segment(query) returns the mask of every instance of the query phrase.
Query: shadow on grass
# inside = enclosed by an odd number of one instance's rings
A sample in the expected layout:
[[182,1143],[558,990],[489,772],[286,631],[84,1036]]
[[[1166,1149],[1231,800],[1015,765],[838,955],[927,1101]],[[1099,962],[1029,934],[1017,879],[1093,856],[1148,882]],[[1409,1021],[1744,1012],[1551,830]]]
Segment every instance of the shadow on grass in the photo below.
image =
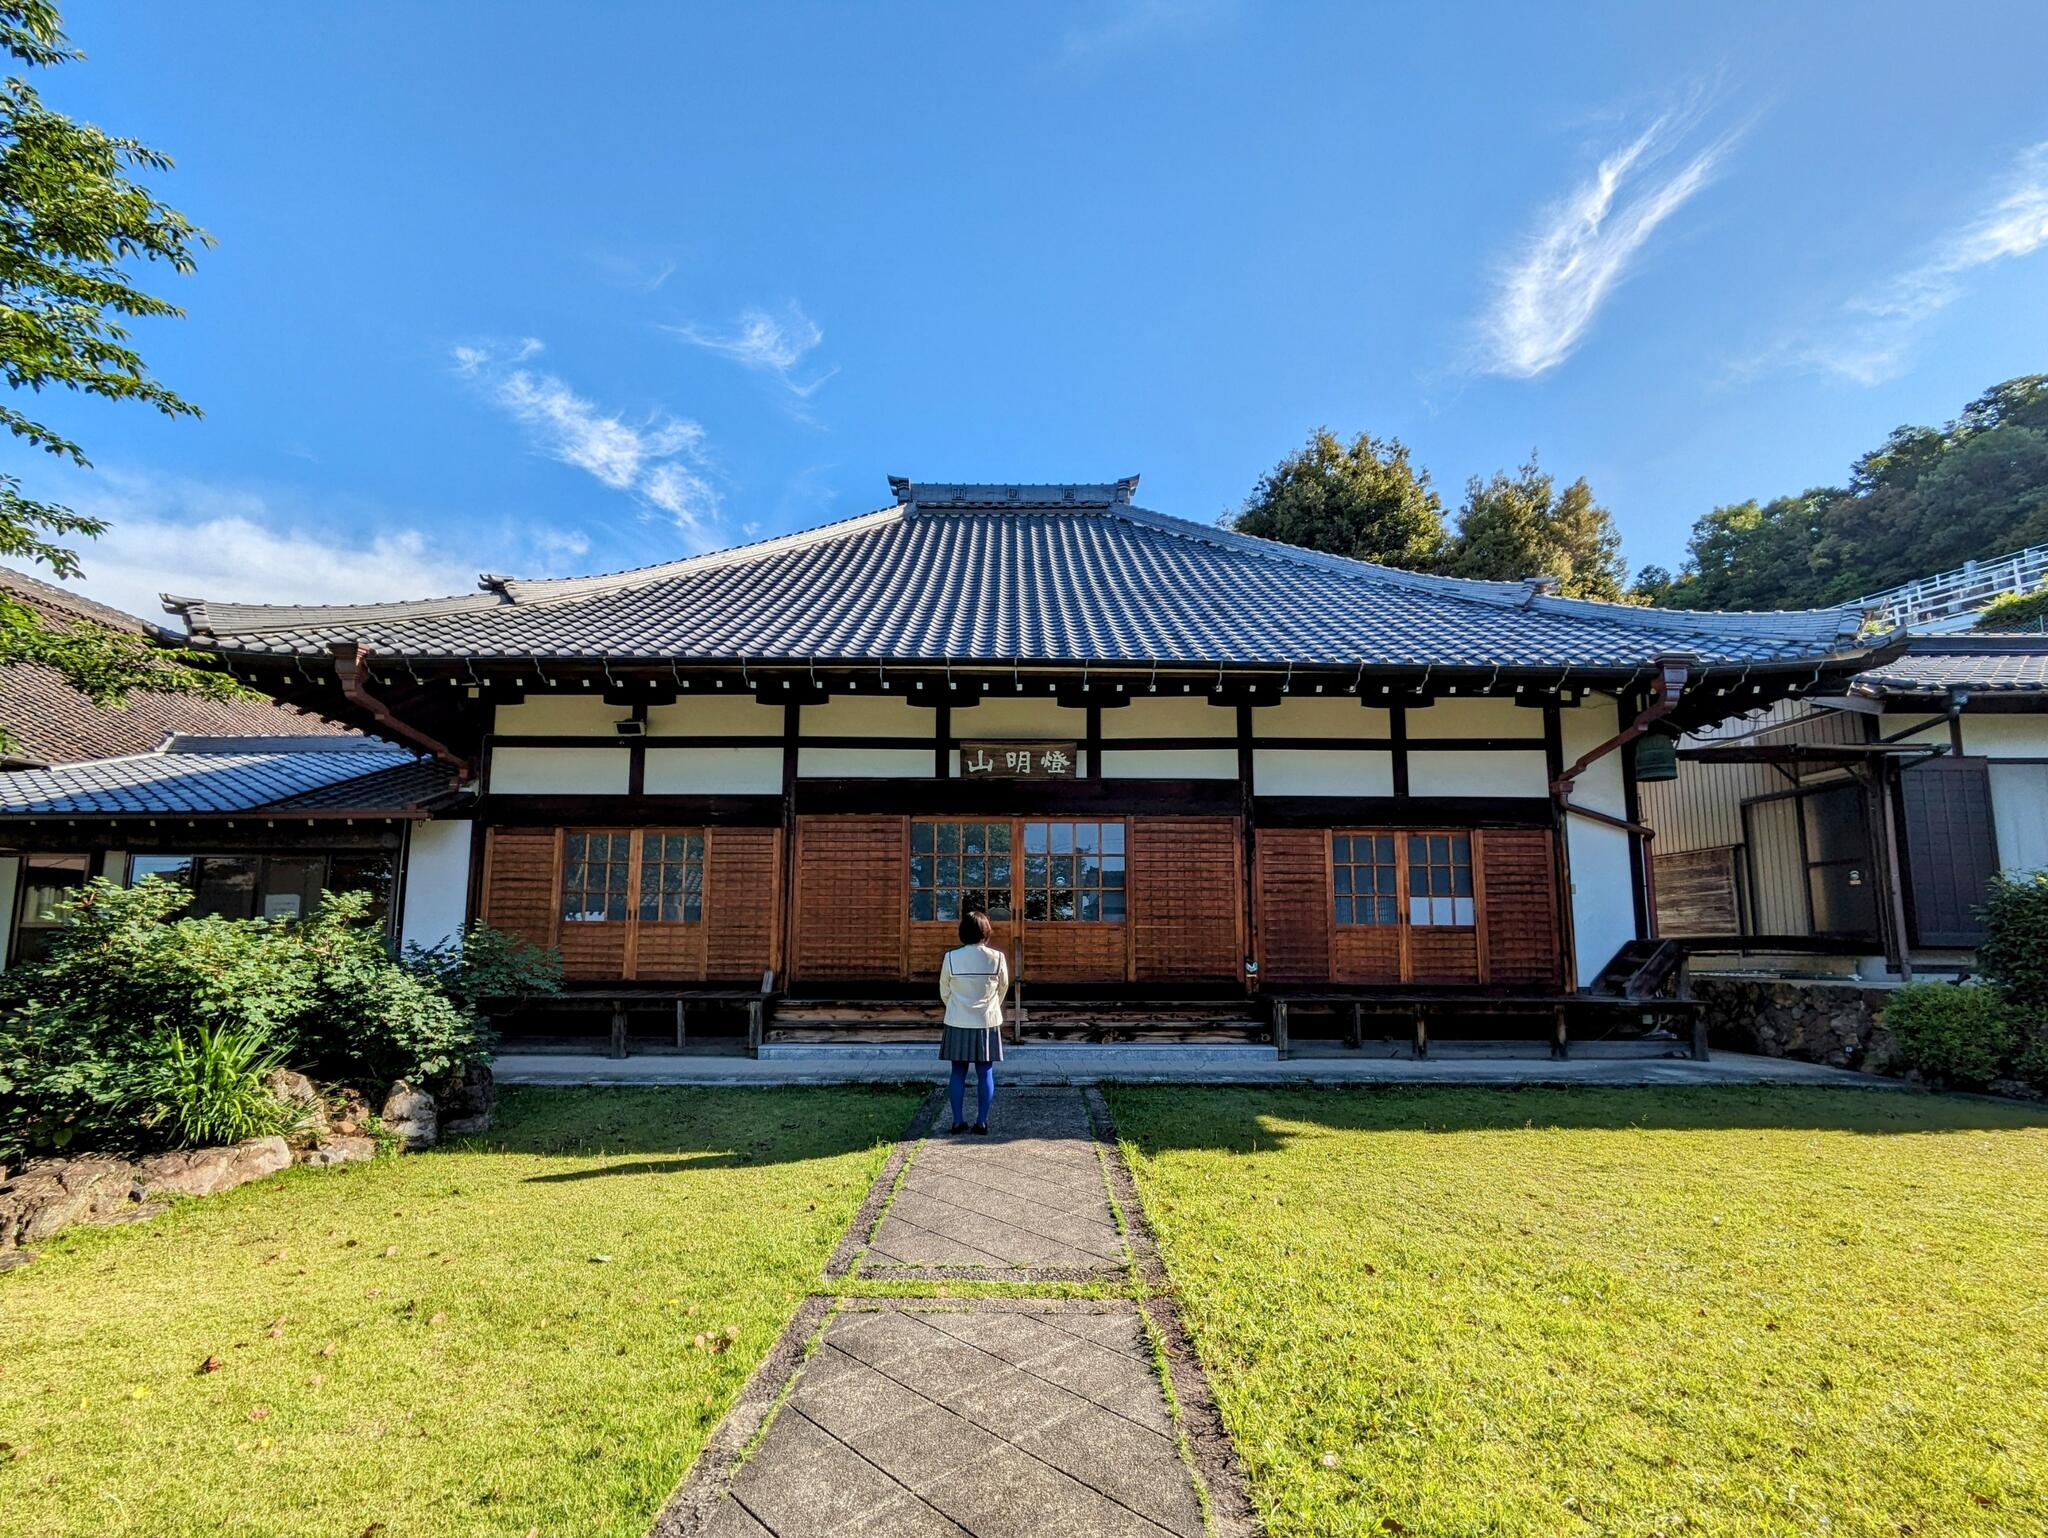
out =
[[533,1183],[557,1182],[826,1160],[872,1148],[899,1137],[927,1090],[924,1086],[858,1084],[836,1086],[738,1087],[712,1086],[578,1087],[507,1086],[502,1092],[491,1132],[449,1142],[444,1148],[584,1160],[616,1158],[618,1162],[527,1177]]
[[2048,1127],[2048,1104],[1881,1088],[1802,1086],[1186,1086],[1107,1086],[1119,1132],[1148,1153],[1187,1150],[1251,1153],[1274,1150],[1314,1131],[1464,1133],[1537,1129],[1677,1131],[1770,1130],[1892,1135],[2006,1131]]

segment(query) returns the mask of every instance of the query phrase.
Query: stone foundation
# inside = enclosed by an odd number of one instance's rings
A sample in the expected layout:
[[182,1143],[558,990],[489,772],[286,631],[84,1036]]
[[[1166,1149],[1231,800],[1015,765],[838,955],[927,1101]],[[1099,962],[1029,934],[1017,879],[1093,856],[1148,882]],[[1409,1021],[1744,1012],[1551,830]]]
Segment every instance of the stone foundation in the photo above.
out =
[[1882,1074],[1897,1073],[1893,1041],[1877,1017],[1896,990],[1854,982],[1695,974],[1692,979],[1693,994],[1702,1002],[1711,1046]]

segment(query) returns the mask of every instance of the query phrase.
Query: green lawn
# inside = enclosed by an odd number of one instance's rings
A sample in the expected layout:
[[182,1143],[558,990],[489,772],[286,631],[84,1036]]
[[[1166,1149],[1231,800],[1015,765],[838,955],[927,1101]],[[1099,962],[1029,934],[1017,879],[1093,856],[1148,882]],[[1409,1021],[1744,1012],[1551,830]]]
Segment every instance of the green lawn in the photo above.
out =
[[[121,1230],[73,1231],[0,1284],[0,1527],[9,1538],[211,1535],[540,1535],[638,1538],[808,1289],[914,1107],[916,1093],[893,1089],[680,1090],[509,1090],[491,1136],[430,1153],[327,1171],[300,1170]],[[726,1350],[696,1344],[699,1334],[731,1340]]]
[[1831,1535],[2039,1535],[2048,1532],[2048,1111],[1986,1102],[1853,1090],[1321,1090],[1126,1088],[1110,1097],[1181,1299],[1274,1535]]

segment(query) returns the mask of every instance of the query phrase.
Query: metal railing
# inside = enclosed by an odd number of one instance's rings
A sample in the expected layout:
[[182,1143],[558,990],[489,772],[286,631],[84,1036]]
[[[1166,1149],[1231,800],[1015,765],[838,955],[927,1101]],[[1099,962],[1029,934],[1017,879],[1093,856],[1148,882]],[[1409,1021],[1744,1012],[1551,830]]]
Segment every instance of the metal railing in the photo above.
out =
[[1853,606],[1880,615],[1887,626],[1899,625],[1923,633],[1962,628],[1993,601],[2008,594],[2030,592],[2048,582],[2048,543],[1991,559],[1966,563],[1958,569],[1913,581],[1855,600]]

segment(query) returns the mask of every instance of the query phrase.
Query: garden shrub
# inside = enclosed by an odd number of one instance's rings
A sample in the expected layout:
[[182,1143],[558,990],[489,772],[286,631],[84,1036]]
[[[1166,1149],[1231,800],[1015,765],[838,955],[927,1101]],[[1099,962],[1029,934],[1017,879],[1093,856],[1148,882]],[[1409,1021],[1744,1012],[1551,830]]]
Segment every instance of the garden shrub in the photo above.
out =
[[1939,1084],[1980,1090],[2005,1072],[2023,1039],[2003,993],[1995,987],[1918,982],[1900,987],[1885,1005],[1880,1018],[1893,1037],[1900,1062]]
[[284,1056],[263,1026],[229,1025],[213,1028],[202,1025],[190,1033],[164,1032],[155,1043],[163,1055],[142,1076],[153,1105],[142,1119],[145,1126],[165,1128],[175,1142],[189,1147],[228,1144],[294,1130],[303,1121],[304,1111],[274,1096],[265,1085],[265,1076],[283,1064]]
[[[276,921],[179,917],[191,894],[175,884],[149,878],[130,889],[95,880],[79,895],[45,960],[0,975],[0,1161],[37,1148],[150,1146],[188,1141],[194,1128],[228,1116],[229,1090],[201,1093],[203,1075],[225,1071],[226,1054],[262,1042],[256,1055],[376,1093],[397,1076],[434,1080],[489,1058],[494,1041],[483,1022],[448,996],[438,982],[393,960],[380,928],[369,921],[367,894],[328,894],[308,917]],[[200,1056],[202,1033],[212,1033],[211,1058]],[[164,1099],[169,1085],[182,1085],[182,1099]]]
[[1979,910],[1988,934],[1979,951],[1979,967],[1986,979],[2006,996],[2020,1035],[2007,1072],[2048,1093],[2048,871],[1995,877]]
[[457,940],[452,939],[430,947],[408,941],[402,957],[407,968],[430,982],[470,1014],[484,1014],[488,1003],[560,995],[564,968],[559,950],[543,947],[477,921]]

